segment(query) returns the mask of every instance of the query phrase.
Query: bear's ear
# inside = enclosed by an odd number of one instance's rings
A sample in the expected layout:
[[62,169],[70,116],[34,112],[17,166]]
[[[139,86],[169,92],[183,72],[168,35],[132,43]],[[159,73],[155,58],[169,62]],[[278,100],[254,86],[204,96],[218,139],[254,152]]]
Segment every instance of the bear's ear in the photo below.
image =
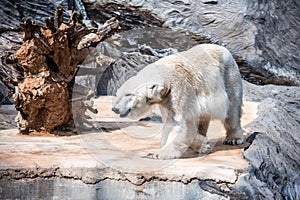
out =
[[150,101],[152,103],[157,103],[162,100],[163,100],[163,99],[166,95],[168,93],[168,89],[161,84],[152,84],[147,87],[148,92],[147,90],[147,97],[148,101]]

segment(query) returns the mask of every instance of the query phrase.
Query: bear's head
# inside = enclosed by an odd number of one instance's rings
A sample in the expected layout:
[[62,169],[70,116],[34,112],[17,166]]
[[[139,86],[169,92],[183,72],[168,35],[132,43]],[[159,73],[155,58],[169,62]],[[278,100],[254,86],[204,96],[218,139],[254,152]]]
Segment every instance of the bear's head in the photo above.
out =
[[163,86],[163,84],[155,83],[146,83],[142,85],[138,86],[132,83],[130,79],[126,82],[118,89],[116,101],[112,108],[113,111],[118,114],[122,117],[128,117],[132,119],[137,119],[143,115],[148,111],[149,111],[150,107],[154,104],[160,103],[164,98],[168,92],[168,89]]

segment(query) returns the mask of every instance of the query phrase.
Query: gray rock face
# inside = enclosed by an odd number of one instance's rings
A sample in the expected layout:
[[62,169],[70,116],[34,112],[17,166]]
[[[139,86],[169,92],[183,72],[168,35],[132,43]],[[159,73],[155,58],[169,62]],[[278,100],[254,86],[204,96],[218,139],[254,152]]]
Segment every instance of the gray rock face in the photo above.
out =
[[[298,52],[300,44],[298,35],[300,19],[299,11],[299,2],[295,0],[290,0],[283,2],[278,0],[270,2],[265,0],[261,2],[240,0],[234,1],[207,0],[197,1],[196,0],[188,1],[183,0],[177,1],[173,0],[159,1],[131,0],[122,1],[116,0],[84,0],[83,3],[87,10],[88,17],[95,20],[100,23],[113,16],[117,17],[121,23],[122,30],[127,30],[152,26],[155,27],[168,27],[177,31],[189,32],[192,42],[201,43],[209,42],[218,43],[228,47],[236,59],[240,67],[244,79],[254,83],[263,84],[272,84],[300,85],[299,63],[300,59]],[[59,4],[63,6],[65,19],[69,16],[69,11],[72,6],[83,8],[80,1],[73,2],[64,0],[58,1],[44,0],[37,3],[34,1],[13,1],[4,0],[1,5],[3,9],[0,10],[0,39],[3,40],[3,44],[11,43],[15,47],[11,50],[0,45],[1,58],[0,67],[0,75],[3,80],[8,74],[2,75],[1,71],[9,71],[14,68],[3,62],[9,57],[1,52],[13,54],[15,50],[20,44],[21,34],[19,25],[24,17],[35,19],[38,23],[42,23],[44,17],[53,16],[55,7]],[[175,48],[175,42],[184,46],[176,50],[184,50],[188,47],[182,42],[175,37],[172,47]],[[161,37],[161,49],[168,48]],[[155,48],[155,45],[149,45],[150,47]],[[11,85],[5,88],[10,89]],[[144,37],[150,36],[146,34]],[[2,89],[2,93],[6,92]]]
[[101,48],[104,55],[109,57],[115,59],[115,62],[106,69],[103,74],[101,74],[98,80],[98,85],[96,89],[96,95],[114,95],[119,87],[128,79],[133,76],[139,71],[147,65],[157,60],[157,58],[153,56],[143,55],[141,53],[135,52],[131,53],[121,52],[111,46],[107,43],[102,43],[100,48]]
[[14,106],[12,105],[1,105],[0,108],[0,130],[10,129],[12,128],[16,128],[17,126],[15,122],[16,114],[17,116],[17,111],[16,111]]
[[21,68],[15,65],[15,61],[13,57],[14,52],[19,48],[22,42],[22,34],[17,32],[10,32],[10,31],[2,33],[0,32],[0,79],[0,106],[2,103],[7,104],[12,104],[13,102],[12,94],[14,90],[14,87],[13,82],[16,82],[22,78],[21,72],[22,74],[22,72]]
[[6,85],[1,81],[0,82],[0,106],[1,104],[5,104],[9,103],[7,104],[11,103],[10,104],[14,102],[10,100],[12,100],[13,99],[9,99],[10,93]]
[[246,100],[252,100],[261,102],[259,106],[258,118],[252,123],[245,127],[253,134],[248,137],[248,142],[252,143],[244,152],[245,159],[249,162],[250,166],[245,174],[239,180],[236,184],[236,188],[246,192],[255,199],[299,199],[300,183],[299,173],[300,163],[300,136],[299,132],[300,128],[300,87],[294,87],[265,86],[263,87],[257,86],[244,82],[245,87],[244,91]]
[[[299,82],[299,69],[300,55],[294,52],[299,52],[300,38],[299,40],[300,15],[299,10],[300,6],[300,2],[295,0],[289,0],[284,2],[279,0],[273,1],[261,1],[263,2],[250,1],[248,5],[247,12],[244,18],[253,23],[257,28],[257,33],[255,36],[255,46],[263,59],[263,68],[278,71],[278,76],[285,76],[285,70],[293,69],[295,73],[297,72],[298,77],[294,73],[294,78],[298,78],[292,81],[300,83]],[[289,75],[293,77],[293,73]]]
[[124,31],[106,41],[101,43],[93,50],[90,53],[84,62],[80,67],[75,81],[80,85],[94,90],[96,96],[103,95],[114,95],[119,87],[128,79],[136,74],[147,65],[154,62],[160,58],[174,53],[178,51],[182,51],[188,49],[197,44],[196,40],[182,32],[176,32],[169,29],[154,27],[147,27],[147,28]]
[[[300,43],[298,34],[300,25],[299,1],[294,0],[290,0],[283,2],[279,0],[273,1],[264,1],[260,2],[243,0],[231,1],[208,1],[204,0],[200,1],[196,0],[189,1],[183,0],[150,1],[142,0],[100,0],[96,1],[84,0],[88,12],[94,13],[97,8],[101,10],[98,15],[98,19],[114,16],[120,19],[126,18],[133,18],[132,23],[141,24],[141,20],[136,20],[128,12],[134,10],[149,12],[153,18],[153,22],[158,20],[162,22],[163,26],[178,30],[178,29],[197,34],[205,35],[215,43],[219,43],[227,47],[233,54],[238,61],[242,72],[245,78],[253,82],[264,84],[272,83],[279,84],[300,85],[299,68],[300,56],[298,55]],[[112,12],[118,7],[125,7],[128,11]],[[150,21],[149,25],[158,25]],[[107,17],[105,13],[109,13]]]
[[[53,16],[56,8],[58,5],[62,5],[66,9],[71,9],[72,5],[70,4],[68,0],[61,0],[55,1],[49,0],[33,1],[35,0],[23,1],[18,1],[2,0],[1,2],[0,17],[1,15],[0,22],[0,33],[5,30],[18,29],[23,17],[30,18],[35,20],[40,23],[44,23],[43,18]],[[69,16],[65,9],[64,13],[64,17]]]

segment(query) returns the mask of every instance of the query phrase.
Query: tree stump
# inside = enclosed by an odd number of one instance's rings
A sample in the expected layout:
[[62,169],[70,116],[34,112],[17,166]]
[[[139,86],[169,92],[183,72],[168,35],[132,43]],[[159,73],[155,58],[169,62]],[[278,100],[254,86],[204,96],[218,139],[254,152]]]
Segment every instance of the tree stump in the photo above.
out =
[[[17,121],[20,133],[27,134],[34,132],[51,133],[62,130],[72,130],[74,127],[74,123],[72,111],[72,88],[74,84],[75,76],[78,69],[78,64],[82,63],[89,52],[89,47],[94,46],[104,39],[112,32],[118,29],[119,26],[117,20],[113,18],[109,20],[100,28],[88,28],[82,21],[82,17],[81,13],[77,11],[73,11],[71,18],[68,23],[62,23],[62,7],[58,6],[54,17],[45,19],[46,25],[39,25],[29,19],[25,20],[22,26],[24,33],[23,44],[19,50],[14,55],[19,64],[24,69],[24,81],[19,83],[14,96],[15,107],[19,113],[16,121]],[[93,37],[83,38],[90,33],[94,33]]]

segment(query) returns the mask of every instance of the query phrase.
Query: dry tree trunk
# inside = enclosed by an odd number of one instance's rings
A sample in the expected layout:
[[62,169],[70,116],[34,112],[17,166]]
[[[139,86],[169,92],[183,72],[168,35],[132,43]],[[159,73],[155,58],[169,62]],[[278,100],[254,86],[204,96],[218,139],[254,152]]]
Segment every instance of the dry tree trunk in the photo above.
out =
[[[62,7],[58,6],[56,10],[55,16],[45,20],[46,25],[41,26],[27,19],[23,25],[24,37],[24,42],[20,49],[15,53],[15,58],[22,67],[24,71],[24,81],[18,84],[17,91],[14,96],[15,105],[19,113],[17,121],[19,127],[20,133],[27,134],[31,132],[38,132],[51,133],[55,130],[59,130],[66,126],[74,129],[74,122],[72,114],[72,87],[74,83],[76,73],[78,68],[77,65],[83,62],[89,52],[88,48],[100,42],[110,33],[119,27],[116,19],[109,19],[100,29],[86,27],[82,22],[82,17],[80,12],[74,11],[71,18],[68,23],[62,23]],[[83,37],[90,33],[96,33],[96,35],[88,40],[82,41]]]

